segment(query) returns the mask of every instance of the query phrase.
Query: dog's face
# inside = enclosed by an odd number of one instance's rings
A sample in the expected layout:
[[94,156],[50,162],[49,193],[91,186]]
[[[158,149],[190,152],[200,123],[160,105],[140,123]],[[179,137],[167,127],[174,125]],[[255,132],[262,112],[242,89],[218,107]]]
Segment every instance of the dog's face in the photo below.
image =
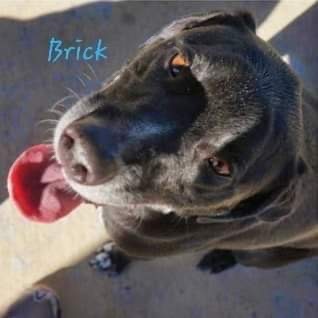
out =
[[144,44],[133,59],[129,62],[99,91],[81,100],[62,117],[55,131],[54,144],[58,160],[63,165],[66,179],[73,189],[86,199],[98,205],[135,206],[149,207],[164,212],[173,211],[181,216],[202,215],[219,215],[232,210],[251,199],[254,205],[273,189],[282,172],[294,165],[292,150],[296,141],[299,118],[298,82],[277,54],[256,36],[253,18],[247,13],[214,13],[209,15],[186,18],[173,23]]

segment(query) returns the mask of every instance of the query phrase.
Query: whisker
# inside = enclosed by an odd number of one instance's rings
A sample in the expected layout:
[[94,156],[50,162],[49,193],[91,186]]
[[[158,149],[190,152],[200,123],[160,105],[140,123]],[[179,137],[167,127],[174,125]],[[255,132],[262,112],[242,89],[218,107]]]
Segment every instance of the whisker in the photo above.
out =
[[58,121],[57,119],[43,119],[36,123],[36,127],[40,127],[39,126],[44,124],[48,124],[56,126],[56,125]]
[[49,122],[56,123],[59,121],[56,119],[45,119],[41,120],[37,123],[44,123]]
[[190,233],[189,228],[189,219],[186,215],[186,217],[184,217],[186,225],[186,233]]
[[143,209],[141,209],[138,211],[138,215],[135,214],[130,212],[131,216],[135,219],[134,226],[133,225],[135,231],[139,230],[145,217],[145,214]]
[[74,190],[71,191],[74,193],[73,198],[75,199],[80,198],[80,195],[78,193],[74,192]]
[[47,138],[53,138],[54,132],[56,128],[56,126],[52,127],[50,127],[45,130],[44,132],[45,134],[49,134],[50,136]]
[[73,94],[74,97],[78,100],[82,99],[81,98],[79,94],[77,93],[72,89],[68,87],[64,87],[72,94]]
[[175,227],[177,227],[180,223],[184,221],[185,218],[186,220],[186,218],[179,215],[175,213],[173,214],[175,215],[173,215],[176,221],[175,223]]
[[135,227],[135,229],[137,232],[140,228],[142,224],[144,217],[143,215],[139,215],[138,218],[137,223]]
[[54,109],[56,110],[48,110],[48,112],[52,113],[58,116],[59,119],[64,113],[65,112],[61,111]]
[[52,138],[48,138],[42,141],[44,142],[42,143],[47,144],[53,144],[53,139]]
[[49,159],[49,161],[56,161],[56,157],[54,152]]
[[86,85],[83,79],[79,76],[77,76],[77,78],[83,86],[85,89]]
[[47,128],[45,132],[51,134],[55,131],[55,127],[50,127],[52,128]]
[[92,74],[93,74],[96,79],[96,80],[100,80],[99,79],[94,69],[91,64],[90,65],[87,61],[86,64],[90,70]]
[[74,97],[73,95],[68,95],[60,99],[56,102],[48,109],[53,110],[58,106],[62,106],[64,109],[65,111],[67,108],[62,103],[71,98],[75,98]]
[[74,192],[71,188],[70,186],[66,185],[67,186],[63,189],[66,193],[74,195],[74,198],[77,198],[75,197],[76,193],[74,193]]
[[83,72],[82,71],[83,76],[85,76],[90,82],[92,79],[87,73]]
[[[61,111],[65,112],[67,109],[65,105],[60,103],[56,104],[53,110]],[[58,109],[59,106],[60,109]]]

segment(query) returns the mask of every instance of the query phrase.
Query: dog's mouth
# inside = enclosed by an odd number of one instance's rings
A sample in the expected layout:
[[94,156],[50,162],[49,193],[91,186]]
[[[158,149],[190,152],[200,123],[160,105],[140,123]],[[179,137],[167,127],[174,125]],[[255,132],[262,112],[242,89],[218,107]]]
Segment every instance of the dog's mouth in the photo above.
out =
[[57,220],[67,215],[71,212],[80,204],[85,200],[82,198],[69,187],[62,173],[62,167],[57,163],[53,157],[53,146],[45,144],[41,144],[32,147],[23,152],[16,160],[10,168],[8,179],[8,188],[10,197],[24,216],[34,221],[49,223]]
[[[24,151],[15,161],[12,165],[9,171],[7,183],[10,198],[23,216],[33,221],[48,223],[54,222],[68,215],[82,203],[87,203],[94,204],[96,207],[101,205],[83,198],[78,192],[74,191],[66,180],[62,170],[63,168],[54,158],[54,150],[52,145],[46,144],[40,144],[31,147]],[[163,213],[168,213],[160,207]],[[126,205],[129,206],[136,206],[137,204]]]

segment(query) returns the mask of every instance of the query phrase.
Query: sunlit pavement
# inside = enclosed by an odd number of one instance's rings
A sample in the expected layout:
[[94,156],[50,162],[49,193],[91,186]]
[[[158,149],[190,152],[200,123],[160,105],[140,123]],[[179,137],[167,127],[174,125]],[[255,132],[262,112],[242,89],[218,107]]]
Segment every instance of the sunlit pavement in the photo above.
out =
[[[314,1],[252,2],[157,2],[103,3],[67,1],[32,1],[26,4],[21,1],[0,1],[0,34],[1,38],[0,81],[0,175],[1,181],[0,200],[0,310],[4,308],[26,288],[40,279],[54,288],[60,294],[65,317],[77,318],[88,317],[133,317],[170,317],[199,318],[211,317],[232,318],[261,317],[316,318],[318,311],[318,259],[304,261],[278,270],[264,271],[239,267],[216,276],[198,272],[194,267],[200,255],[188,255],[148,262],[132,264],[128,271],[119,278],[110,279],[94,272],[88,267],[86,258],[108,237],[99,216],[92,206],[84,205],[68,217],[52,225],[34,224],[22,218],[7,199],[6,184],[7,171],[16,156],[30,144],[42,142],[47,136],[46,127],[36,125],[39,120],[53,116],[46,112],[57,100],[69,94],[67,86],[81,95],[91,91],[121,65],[128,56],[132,56],[137,47],[165,24],[181,16],[210,9],[246,9],[253,12],[259,25],[258,34],[264,39],[268,40],[286,56],[297,73],[303,77],[306,84],[313,92],[317,91],[317,44],[316,35],[318,11]],[[100,80],[96,80],[87,64],[81,62],[49,64],[47,60],[48,41],[53,35],[69,40],[80,38],[89,42],[101,38],[108,44],[109,56],[106,61],[92,64]],[[84,88],[77,78],[85,73],[91,78]],[[74,101],[68,99],[66,107]]]

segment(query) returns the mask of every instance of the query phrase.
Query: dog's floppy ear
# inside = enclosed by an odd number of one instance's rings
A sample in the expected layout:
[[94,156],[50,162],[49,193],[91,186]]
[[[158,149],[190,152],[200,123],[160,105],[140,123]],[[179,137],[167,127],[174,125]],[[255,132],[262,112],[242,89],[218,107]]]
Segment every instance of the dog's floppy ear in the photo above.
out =
[[255,33],[256,27],[255,21],[253,17],[249,12],[245,11],[237,11],[232,13],[219,11],[215,11],[207,14],[196,15],[183,18],[175,21],[161,30],[159,33],[151,37],[145,44],[146,45],[150,44],[160,39],[165,40],[171,38],[181,32],[186,30],[190,30],[195,28],[204,27],[215,25],[228,25],[243,31],[249,30]]
[[285,184],[281,193],[279,193],[275,199],[260,212],[257,216],[258,219],[264,222],[275,222],[285,217],[290,214],[296,204],[295,203],[298,199],[297,194],[299,187],[302,187],[302,176],[307,173],[308,168],[306,163],[301,157],[297,158],[295,163],[290,164],[287,169],[287,175],[285,175],[284,180]]
[[247,28],[255,33],[256,27],[255,21],[253,17],[249,12],[245,11],[238,11],[231,13],[227,12],[223,12],[212,12],[208,14],[197,16],[189,17],[190,21],[184,25],[183,30],[187,30],[200,27],[214,25],[227,25],[235,27],[243,30]]
[[247,26],[254,34],[256,31],[256,24],[255,20],[253,16],[250,12],[246,11],[239,11],[238,13],[237,11],[237,16],[244,22],[245,26]]

